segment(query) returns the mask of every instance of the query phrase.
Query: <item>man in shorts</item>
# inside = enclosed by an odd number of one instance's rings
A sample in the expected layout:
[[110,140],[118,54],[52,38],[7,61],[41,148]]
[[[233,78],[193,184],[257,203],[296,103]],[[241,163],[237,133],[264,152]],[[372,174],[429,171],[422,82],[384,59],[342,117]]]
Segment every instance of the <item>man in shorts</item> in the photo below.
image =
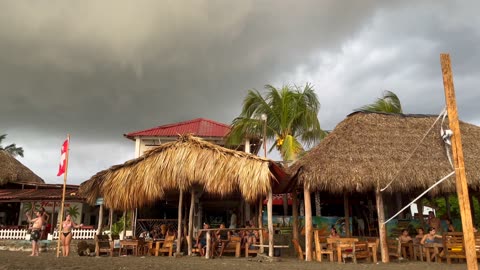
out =
[[26,214],[29,223],[32,223],[30,228],[31,230],[31,236],[30,238],[32,242],[32,254],[29,256],[38,256],[39,254],[39,249],[38,240],[40,239],[43,222],[43,218],[41,213],[39,211],[35,211],[36,218],[32,219],[29,213]]

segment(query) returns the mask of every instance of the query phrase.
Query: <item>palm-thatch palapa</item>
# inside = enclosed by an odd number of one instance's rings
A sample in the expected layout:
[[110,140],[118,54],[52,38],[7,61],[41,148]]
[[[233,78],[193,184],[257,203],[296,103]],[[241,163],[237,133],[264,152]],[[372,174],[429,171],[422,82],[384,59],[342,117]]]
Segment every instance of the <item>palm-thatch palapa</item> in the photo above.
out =
[[[448,158],[443,139],[440,135],[441,118],[435,125],[420,145],[420,141],[435,121],[437,116],[427,115],[416,115],[394,114],[363,112],[356,112],[349,115],[345,120],[338,124],[329,136],[292,166],[290,171],[302,186],[304,185],[312,191],[319,190],[335,193],[342,193],[346,191],[366,192],[374,190],[377,186],[384,187],[395,178],[395,180],[386,191],[391,193],[396,192],[408,193],[426,189],[453,170]],[[480,127],[470,124],[460,122],[461,133],[464,149],[465,164],[469,187],[480,190]],[[455,180],[451,178],[432,190],[433,193],[455,192]],[[442,129],[448,129],[448,121],[444,121]],[[405,162],[414,151],[414,153],[405,165]]]
[[20,182],[44,184],[44,182],[39,176],[34,173],[15,158],[6,152],[1,150],[0,151],[0,186],[9,183],[22,183]]
[[285,174],[281,168],[272,161],[247,153],[232,150],[221,147],[192,136],[180,136],[177,141],[163,144],[150,150],[140,157],[112,167],[98,173],[80,185],[80,194],[86,197],[88,203],[94,204],[98,197],[103,197],[105,206],[112,209],[125,210],[131,209],[152,203],[162,198],[167,191],[172,190],[186,191],[194,185],[199,185],[203,187],[205,192],[225,196],[234,192],[240,192],[246,201],[253,202],[266,195],[273,186],[280,181],[285,181]]
[[[397,192],[406,193],[419,192],[425,190],[454,170],[448,159],[448,151],[452,151],[445,144],[440,133],[442,121],[435,122],[437,116],[427,115],[414,115],[360,112],[356,112],[351,114],[343,121],[317,146],[295,163],[289,170],[292,179],[305,189],[305,196],[309,198],[309,192],[319,190],[335,193],[360,192],[370,192],[375,191],[382,248],[382,258],[384,262],[388,261],[383,248],[386,244],[384,229],[383,199],[380,190],[393,180],[386,192],[392,193]],[[479,190],[480,186],[480,127],[460,122],[460,126],[468,184],[471,188]],[[451,177],[432,190],[433,193],[455,192],[455,179]],[[448,129],[448,122],[444,121],[442,129]],[[306,213],[305,220],[308,220],[310,213]],[[306,231],[307,239],[310,232]],[[430,133],[426,134],[431,127]]]

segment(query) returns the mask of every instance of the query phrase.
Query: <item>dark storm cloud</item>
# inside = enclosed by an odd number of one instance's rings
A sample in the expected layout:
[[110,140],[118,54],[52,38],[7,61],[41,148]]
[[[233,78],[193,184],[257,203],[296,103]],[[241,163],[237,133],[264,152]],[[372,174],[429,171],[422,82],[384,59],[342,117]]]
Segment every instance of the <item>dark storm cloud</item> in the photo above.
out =
[[76,3],[53,0],[47,5],[41,2],[13,1],[0,3],[0,133],[9,133],[9,139],[24,147],[26,156],[22,161],[49,182],[55,181],[59,147],[67,132],[72,134],[72,156],[71,179],[78,184],[99,170],[133,157],[134,144],[121,136],[126,132],[199,117],[204,117],[228,123],[238,114],[247,89],[254,88],[261,90],[264,84],[303,83],[309,81],[315,85],[322,104],[320,119],[325,128],[330,129],[355,108],[371,102],[385,89],[391,89],[399,95],[407,112],[422,113],[437,113],[443,96],[438,56],[441,50],[452,52],[457,90],[466,89],[464,94],[458,96],[466,119],[476,121],[474,100],[479,98],[474,88],[477,83],[479,58],[475,46],[479,39],[479,32],[469,18],[476,18],[471,5],[440,5],[436,2],[386,4],[382,1],[341,2],[342,1],[129,1],[83,1]]

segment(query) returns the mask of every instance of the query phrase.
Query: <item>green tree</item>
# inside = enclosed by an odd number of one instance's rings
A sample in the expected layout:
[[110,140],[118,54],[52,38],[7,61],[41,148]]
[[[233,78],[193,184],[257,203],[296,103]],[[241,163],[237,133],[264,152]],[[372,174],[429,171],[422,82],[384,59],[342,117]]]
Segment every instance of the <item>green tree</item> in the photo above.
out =
[[0,136],[0,150],[6,151],[6,152],[15,157],[18,155],[19,156],[23,157],[24,151],[22,147],[16,147],[16,144],[11,144],[4,147],[2,144],[2,141],[7,138],[7,134],[3,134],[1,135]]
[[361,110],[377,112],[394,113],[403,113],[401,103],[399,99],[395,93],[394,93],[390,91],[386,90],[383,92],[383,96],[382,98],[378,98],[374,103],[367,105],[363,106],[356,110]]
[[76,220],[77,216],[78,218],[79,213],[79,209],[77,205],[72,205],[74,206],[70,206],[66,211],[68,216],[69,214],[73,220]]
[[272,140],[276,142],[270,149],[269,153],[275,148],[279,151],[284,162],[290,161],[294,161],[297,157],[304,149],[301,143],[302,142],[309,146],[321,140],[325,134],[321,129],[318,117],[318,113],[320,104],[312,86],[307,83],[303,89],[297,87],[283,86],[280,90],[271,85],[265,85],[267,91],[264,97],[255,89],[249,90],[243,102],[243,107],[240,115],[232,121],[231,131],[227,136],[227,144],[232,145],[237,145],[242,143],[245,138],[253,136],[262,137],[264,124],[260,116],[264,113],[267,117],[266,123],[267,127],[266,135],[268,140]]
[[[232,122],[231,131],[227,136],[227,144],[234,145],[238,145],[242,143],[245,138],[254,137],[262,137],[265,124],[266,124],[266,138],[275,142],[270,149],[269,153],[275,148],[279,151],[286,167],[290,161],[295,161],[304,150],[301,141],[309,147],[321,140],[326,134],[320,127],[318,116],[320,104],[312,86],[307,83],[303,89],[296,86],[293,87],[285,85],[280,90],[271,85],[265,85],[266,93],[264,97],[256,89],[249,90],[243,102],[243,107],[240,115]],[[284,216],[288,214],[288,202],[286,194],[283,195]],[[266,115],[266,121],[262,119],[262,115]]]

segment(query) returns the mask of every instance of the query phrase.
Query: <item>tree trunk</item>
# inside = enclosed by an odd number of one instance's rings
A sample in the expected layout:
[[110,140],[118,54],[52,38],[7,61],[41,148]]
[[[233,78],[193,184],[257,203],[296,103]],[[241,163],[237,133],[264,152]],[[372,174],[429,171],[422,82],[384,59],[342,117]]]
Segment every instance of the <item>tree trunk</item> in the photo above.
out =
[[311,261],[312,259],[312,235],[313,231],[312,224],[312,218],[311,203],[310,192],[308,188],[304,188],[305,213],[305,254],[306,252],[305,259],[307,261]]
[[293,228],[293,239],[299,240],[298,223],[298,200],[297,193],[295,190],[291,193],[292,198],[292,202]]

